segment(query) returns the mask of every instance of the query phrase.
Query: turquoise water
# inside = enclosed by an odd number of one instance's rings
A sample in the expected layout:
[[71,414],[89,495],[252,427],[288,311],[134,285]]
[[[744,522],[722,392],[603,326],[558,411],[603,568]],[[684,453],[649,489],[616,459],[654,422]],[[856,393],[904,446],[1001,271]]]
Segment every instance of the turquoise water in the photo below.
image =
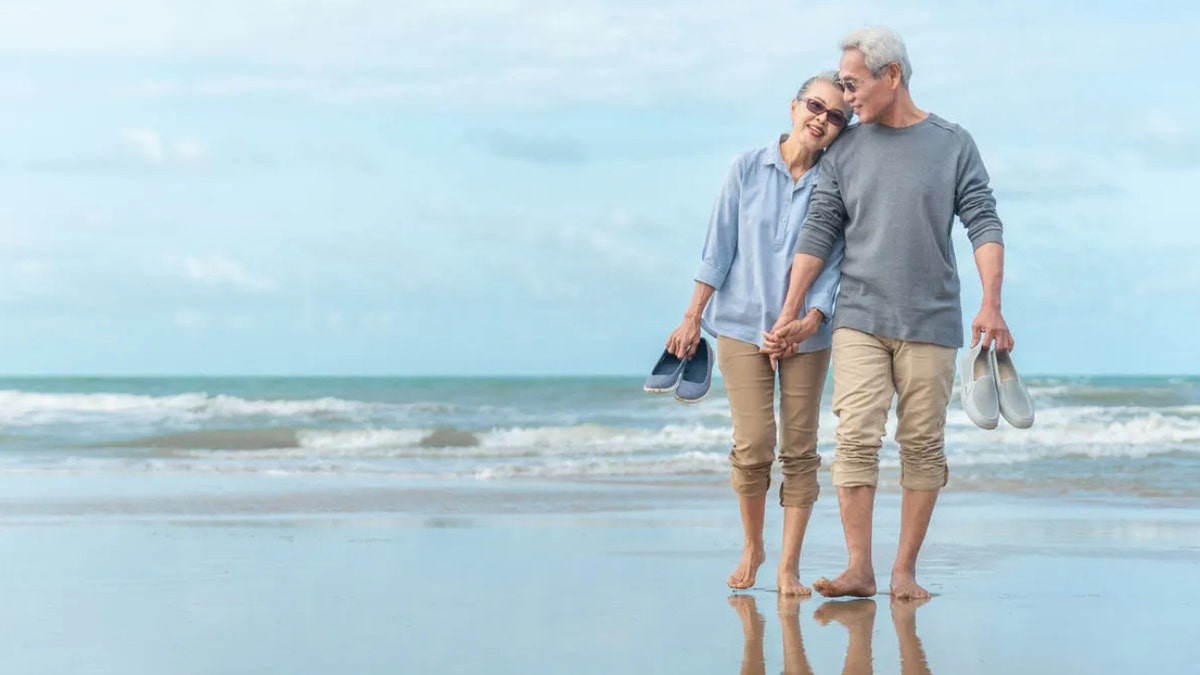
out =
[[[805,672],[840,672],[851,659],[872,661],[876,672],[900,672],[903,646],[919,639],[922,665],[931,672],[1186,672],[1199,658],[1194,622],[1198,519],[1196,485],[1200,470],[1200,379],[1031,379],[1040,417],[1032,430],[979,431],[953,406],[947,431],[952,477],[922,554],[921,579],[939,596],[918,610],[911,631],[894,620],[886,595],[870,600],[879,614],[851,645],[847,627],[817,616],[845,605],[816,599],[778,608],[771,567],[777,559],[780,509],[767,510],[769,563],[743,601],[757,604],[740,616],[723,584],[742,546],[739,519],[727,486],[728,408],[720,385],[696,407],[641,392],[638,378],[491,379],[65,378],[0,380],[0,589],[8,609],[0,617],[0,662],[21,673],[530,672]],[[836,501],[828,491],[816,506],[805,543],[805,579],[836,573],[846,561]],[[884,492],[876,508],[876,554],[883,573],[896,547],[899,495]],[[820,450],[829,459],[835,419],[825,407]],[[883,448],[884,480],[894,484],[895,446]],[[803,660],[784,640],[797,629],[804,634]]]
[[[361,475],[410,480],[460,479],[502,481],[516,478],[721,481],[726,477],[731,418],[719,379],[708,399],[691,407],[640,391],[640,378],[0,378],[0,471],[107,474],[117,476],[200,473],[247,477],[263,474]],[[955,402],[947,420],[947,450],[956,484],[980,489],[1058,491],[1182,498],[1196,497],[1195,477],[1200,475],[1200,377],[1155,378],[1032,378],[1027,381],[1038,407],[1038,422],[1028,431],[1005,426],[990,432],[973,427]],[[836,420],[829,411],[827,394],[821,422],[820,449],[829,466]],[[885,472],[897,466],[897,447],[888,439],[881,454]]]

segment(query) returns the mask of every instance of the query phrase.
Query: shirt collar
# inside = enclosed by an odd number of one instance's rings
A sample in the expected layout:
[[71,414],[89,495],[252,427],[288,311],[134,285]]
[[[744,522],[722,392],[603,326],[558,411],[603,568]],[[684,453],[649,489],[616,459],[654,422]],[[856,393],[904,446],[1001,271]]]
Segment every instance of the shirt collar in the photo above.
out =
[[[772,166],[785,174],[790,180],[791,176],[790,170],[782,155],[780,146],[790,135],[785,133],[779,135],[777,141],[769,145],[763,156],[763,165]],[[818,159],[817,164],[802,176],[800,180],[794,184],[794,190],[805,187],[819,176],[820,163]]]
[[785,172],[789,171],[787,166],[782,156],[780,145],[788,138],[789,134],[780,134],[776,141],[768,146],[767,151],[763,156],[763,164],[773,166]]

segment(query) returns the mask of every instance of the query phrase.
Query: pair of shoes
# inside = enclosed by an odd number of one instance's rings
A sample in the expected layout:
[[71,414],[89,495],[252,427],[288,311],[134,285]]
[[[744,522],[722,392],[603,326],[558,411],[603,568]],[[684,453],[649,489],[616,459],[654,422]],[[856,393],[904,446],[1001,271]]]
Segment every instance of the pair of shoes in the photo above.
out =
[[1030,428],[1034,422],[1034,407],[1031,397],[1022,383],[1009,354],[999,354],[994,350],[984,346],[982,341],[976,347],[967,349],[959,361],[960,385],[963,407],[971,421],[983,429],[995,429],[1002,415],[1012,426],[1023,429]]
[[713,365],[713,355],[707,340],[702,337],[692,355],[682,360],[665,350],[644,383],[644,391],[652,393],[675,393],[675,398],[684,403],[695,403],[705,399],[711,387],[711,377]]

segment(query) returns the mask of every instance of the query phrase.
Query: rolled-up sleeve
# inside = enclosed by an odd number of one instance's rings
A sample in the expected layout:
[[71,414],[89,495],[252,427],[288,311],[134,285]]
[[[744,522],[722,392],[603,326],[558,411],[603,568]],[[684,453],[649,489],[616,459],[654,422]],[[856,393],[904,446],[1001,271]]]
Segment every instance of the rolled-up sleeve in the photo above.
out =
[[805,305],[805,314],[809,310],[815,308],[822,312],[827,323],[832,317],[837,293],[840,284],[842,263],[844,259],[845,245],[843,238],[839,238],[835,242],[826,259],[822,270],[811,286]]
[[742,178],[742,157],[733,161],[717,199],[713,209],[702,253],[702,260],[695,280],[706,284],[719,291],[724,284],[737,251],[739,206]]
[[955,200],[956,213],[966,228],[968,236],[974,249],[991,242],[1003,244],[1003,226],[996,210],[996,203],[989,182],[989,177],[974,140],[967,132],[963,131],[964,146],[958,160]]
[[839,184],[835,159],[836,152],[831,150],[821,159],[821,171],[819,179],[810,201],[808,213],[798,241],[796,253],[808,254],[824,260],[829,258],[836,243],[844,238],[846,211]]

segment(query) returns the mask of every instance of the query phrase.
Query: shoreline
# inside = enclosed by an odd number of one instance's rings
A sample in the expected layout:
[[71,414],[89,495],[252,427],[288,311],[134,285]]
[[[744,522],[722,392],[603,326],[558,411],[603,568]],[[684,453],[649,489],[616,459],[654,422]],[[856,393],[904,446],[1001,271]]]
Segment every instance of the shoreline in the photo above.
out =
[[[679,509],[723,509],[736,502],[726,479],[596,478],[415,479],[399,480],[376,476],[283,475],[279,476],[169,474],[47,474],[0,471],[0,524],[85,518],[96,520],[152,518],[197,520],[276,517],[429,516],[502,516],[637,513]],[[1051,505],[1057,509],[1078,507],[1138,511],[1192,511],[1200,509],[1200,497],[1189,498],[1056,490],[996,489],[953,480],[941,491],[940,500],[973,505]],[[898,501],[902,490],[884,473],[876,500]],[[817,506],[837,509],[836,489],[823,483]],[[767,508],[777,506],[778,479],[773,480]]]
[[[910,612],[891,607],[884,593],[864,601],[806,599],[780,604],[774,587],[782,514],[773,501],[765,519],[767,559],[752,590],[734,593],[723,584],[741,551],[740,519],[729,486],[581,485],[560,482],[370,486],[364,481],[318,479],[240,480],[219,490],[229,476],[175,476],[162,480],[66,480],[40,499],[31,498],[47,481],[35,480],[10,491],[29,476],[0,475],[0,543],[9,554],[0,560],[0,589],[8,611],[0,614],[0,662],[22,673],[329,673],[535,673],[691,672],[699,673],[776,672],[807,662],[815,673],[839,673],[850,659],[893,673],[917,642],[930,673],[1191,672],[1200,658],[1195,570],[1200,567],[1200,509],[1168,507],[1131,499],[1118,504],[946,490],[922,552],[919,579],[936,597]],[[804,583],[839,572],[846,560],[835,495],[827,489],[813,510],[801,565]],[[890,491],[877,495],[874,552],[879,588],[886,589],[899,528],[899,495]]]

